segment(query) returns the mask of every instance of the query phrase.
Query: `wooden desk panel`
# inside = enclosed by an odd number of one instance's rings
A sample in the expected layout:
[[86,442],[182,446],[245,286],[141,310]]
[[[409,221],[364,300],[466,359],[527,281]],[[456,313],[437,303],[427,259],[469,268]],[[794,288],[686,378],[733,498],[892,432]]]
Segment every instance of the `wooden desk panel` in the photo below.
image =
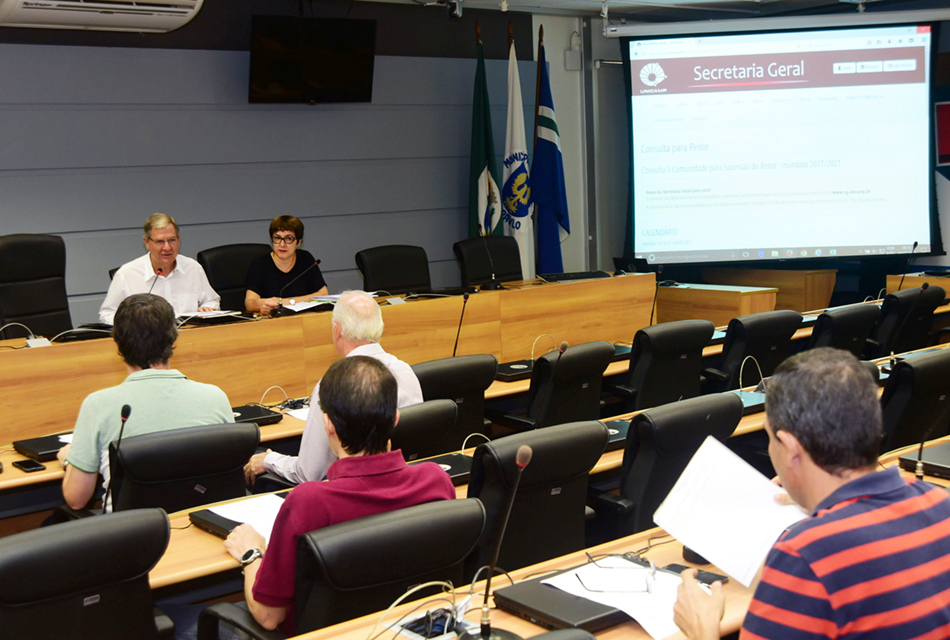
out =
[[[596,341],[631,341],[637,330],[648,325],[654,292],[654,274],[639,274],[615,278],[553,284],[505,292],[501,302],[501,362],[530,358],[533,342],[540,334],[551,334],[557,346],[563,341],[574,344]],[[543,338],[538,348],[546,352],[552,342]]]
[[774,310],[777,290],[773,288],[760,288],[711,285],[691,285],[681,287],[660,287],[657,294],[657,323],[661,323],[689,319],[707,319],[717,326],[727,325],[732,318],[755,313]]
[[801,312],[808,310],[821,309],[828,306],[835,286],[837,270],[829,269],[798,270],[715,268],[708,267],[702,269],[703,278],[708,282],[724,284],[748,286],[775,287],[779,289],[775,305],[775,309],[789,309]]
[[939,286],[950,293],[950,278],[945,278],[926,276],[919,272],[917,273],[909,273],[903,276],[903,284],[901,284],[902,274],[886,275],[886,294],[897,292],[899,284],[902,290],[920,288],[923,284],[927,283],[931,286]]

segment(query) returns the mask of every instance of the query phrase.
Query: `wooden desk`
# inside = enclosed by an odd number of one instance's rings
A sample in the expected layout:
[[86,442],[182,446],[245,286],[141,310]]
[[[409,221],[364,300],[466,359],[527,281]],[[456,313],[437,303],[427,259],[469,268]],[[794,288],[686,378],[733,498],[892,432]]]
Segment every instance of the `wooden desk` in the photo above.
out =
[[[911,289],[919,289],[923,284],[928,283],[932,286],[939,286],[950,293],[950,277],[944,278],[938,277],[926,276],[919,272],[915,273],[909,273],[903,276],[901,274],[891,275],[886,275],[886,294],[897,292],[899,284],[902,290]],[[900,284],[903,277],[903,285]]]
[[708,282],[723,284],[766,287],[778,287],[778,293],[775,305],[775,309],[789,309],[801,312],[808,310],[824,308],[828,306],[835,286],[837,270],[832,269],[814,270],[746,269],[706,267],[702,269],[703,278]]
[[677,287],[659,287],[657,293],[657,323],[661,323],[687,319],[707,319],[717,326],[726,325],[733,317],[774,310],[778,289],[772,288],[720,285],[689,284]]
[[[382,613],[376,613],[295,637],[301,640],[365,640]],[[734,632],[740,627],[750,603],[752,592],[731,579],[723,588],[726,601],[725,614],[720,628],[722,634]],[[647,547],[651,538],[666,535],[659,529],[653,529],[586,550],[592,554],[638,552]],[[587,562],[585,552],[578,552],[509,573],[513,580],[518,581],[544,573],[578,566]],[[497,609],[492,609],[492,627],[514,632],[525,639],[544,633],[546,629]],[[645,640],[651,638],[637,622],[629,621],[596,633],[598,640]],[[674,541],[654,547],[643,555],[662,566],[671,563],[689,564],[682,559],[682,545]],[[393,622],[420,604],[424,599],[399,606],[385,619],[389,622]],[[466,614],[466,620],[477,622],[480,614],[481,596],[476,596],[473,600],[474,609]],[[503,587],[507,582],[502,575],[493,580],[493,590]],[[485,584],[481,582],[475,585],[475,593],[482,593]],[[457,591],[466,596],[469,588],[464,586]],[[677,633],[671,639],[685,638],[682,634]],[[391,637],[391,633],[383,637]]]
[[[652,273],[607,279],[533,286],[514,290],[485,292],[470,296],[459,341],[458,354],[491,353],[501,362],[529,358],[534,339],[545,332],[573,344],[597,340],[630,341],[636,330],[648,324],[655,283]],[[291,398],[309,395],[327,368],[338,357],[330,339],[331,315],[310,313],[286,318],[181,330],[171,364],[192,379],[220,386],[234,405],[258,402],[267,386],[280,385]],[[60,344],[38,349],[0,350],[0,409],[5,418],[0,443],[72,430],[82,399],[95,390],[119,384],[127,376],[112,339]],[[386,329],[381,343],[385,349],[411,364],[451,356],[462,307],[462,297],[412,301],[382,308]],[[4,341],[6,345],[21,346],[24,340]]]

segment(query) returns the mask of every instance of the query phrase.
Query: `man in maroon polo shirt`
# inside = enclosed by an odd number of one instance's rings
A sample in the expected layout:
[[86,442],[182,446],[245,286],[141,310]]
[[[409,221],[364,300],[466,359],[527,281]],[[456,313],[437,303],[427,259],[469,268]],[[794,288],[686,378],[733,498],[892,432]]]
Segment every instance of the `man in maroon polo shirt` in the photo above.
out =
[[301,483],[288,495],[277,516],[268,547],[261,535],[248,525],[237,526],[225,542],[227,551],[244,565],[245,584],[244,590],[248,608],[256,620],[267,629],[279,627],[290,636],[294,631],[294,596],[297,541],[301,535],[337,523],[433,501],[455,498],[455,490],[448,476],[438,465],[427,463],[407,467],[400,451],[390,451],[390,433],[398,420],[396,380],[386,367],[373,357],[355,356],[336,361],[328,370],[320,385],[319,398],[330,446],[339,459],[329,467],[327,481]]

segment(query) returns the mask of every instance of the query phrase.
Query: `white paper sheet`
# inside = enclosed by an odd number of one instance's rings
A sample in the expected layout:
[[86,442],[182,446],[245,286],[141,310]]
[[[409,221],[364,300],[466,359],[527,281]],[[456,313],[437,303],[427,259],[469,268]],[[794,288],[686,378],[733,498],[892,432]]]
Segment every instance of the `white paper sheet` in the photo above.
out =
[[[658,570],[652,578],[650,569],[617,557],[597,558],[597,565],[589,564],[542,581],[573,595],[591,600],[623,611],[641,625],[651,637],[660,640],[679,631],[673,620],[673,607],[676,601],[677,589],[681,582],[679,576]],[[647,579],[651,582],[651,591],[646,591]]]
[[272,494],[268,494],[210,508],[212,512],[220,516],[236,522],[249,524],[269,542],[271,533],[278,513],[284,501],[282,497]]
[[773,497],[783,491],[713,437],[707,437],[667,497],[654,514],[654,521],[681,542],[703,556],[717,567],[747,587],[751,584],[771,547],[784,530],[807,515],[798,506],[779,505]]
[[299,419],[306,422],[311,407],[303,407],[305,408],[290,410],[285,412],[292,417]]

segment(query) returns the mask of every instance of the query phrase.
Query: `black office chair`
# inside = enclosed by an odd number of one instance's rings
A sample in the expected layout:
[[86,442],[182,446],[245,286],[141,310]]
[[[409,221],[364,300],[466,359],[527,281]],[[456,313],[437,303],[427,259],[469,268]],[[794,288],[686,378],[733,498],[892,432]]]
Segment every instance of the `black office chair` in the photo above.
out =
[[920,443],[924,438],[931,439],[950,434],[950,350],[942,349],[938,351],[908,357],[894,366],[886,382],[881,399],[883,418],[884,435],[881,448],[882,453],[908,445]]
[[220,246],[206,249],[198,253],[197,260],[204,270],[212,287],[221,297],[221,310],[244,311],[245,305],[247,274],[250,266],[258,257],[269,254],[271,250],[270,245],[254,243],[241,243]]
[[478,567],[489,564],[500,530],[516,471],[516,453],[522,445],[531,446],[533,454],[521,477],[499,556],[497,566],[509,571],[582,549],[585,545],[586,496],[589,473],[604,452],[608,439],[608,429],[596,420],[564,424],[505,437],[480,445],[474,453],[467,497],[481,499],[488,515],[486,534],[479,546]]
[[401,450],[406,462],[418,459],[430,457],[450,451],[439,446],[445,437],[452,429],[456,421],[457,409],[455,402],[444,399],[439,399],[399,408],[399,420],[391,436],[391,450]]
[[[0,237],[0,327],[8,323],[17,322],[24,324],[36,335],[52,336],[71,329],[72,325],[65,283],[66,253],[64,241],[60,236],[35,234],[13,234]],[[27,337],[29,333],[21,327],[10,327],[0,332],[0,339]]]
[[707,320],[694,319],[663,323],[641,329],[635,335],[630,358],[630,369],[619,384],[606,384],[606,393],[622,398],[622,405],[608,405],[611,416],[699,396],[702,373],[702,351],[709,343],[715,329],[713,323]]
[[114,279],[115,274],[116,274],[120,267],[115,267],[117,268],[112,268],[108,270],[109,277],[110,281]]
[[488,409],[486,413],[493,423],[517,430],[538,429],[553,425],[599,418],[603,374],[613,357],[615,348],[608,342],[592,342],[569,347],[562,355],[558,352],[553,352],[535,360],[528,395],[527,412],[525,416]]
[[[450,581],[457,587],[470,581],[467,563],[483,533],[486,519],[485,509],[479,500],[444,500],[349,521],[312,532],[301,538],[298,545],[295,584],[295,635],[318,629],[384,609],[411,587],[429,581]],[[251,634],[255,638],[276,638],[285,636],[262,631],[247,611],[226,602],[206,608],[199,617],[198,636],[200,640],[216,639],[219,619]]]
[[457,405],[458,413],[455,425],[438,445],[445,451],[452,451],[461,448],[465,439],[472,433],[486,434],[485,415],[485,392],[492,383],[497,370],[497,360],[493,355],[483,354],[440,359],[421,363],[412,366],[413,371],[419,380],[424,400],[445,399],[453,400]]
[[[728,325],[721,358],[717,367],[705,369],[703,375],[709,383],[709,392],[720,392],[758,384],[762,377],[770,377],[777,366],[788,357],[791,338],[801,324],[802,318],[800,313],[790,310],[778,310],[733,318]],[[750,361],[742,365],[750,355],[758,365]]]
[[355,258],[357,266],[363,278],[363,291],[383,291],[396,295],[413,292],[418,293],[431,291],[431,284],[428,259],[424,248],[410,245],[385,245],[362,250],[356,254]]
[[934,310],[944,302],[945,290],[938,286],[930,286],[924,292],[919,288],[908,289],[892,293],[886,296],[881,308],[881,319],[870,335],[865,353],[866,359],[874,359],[887,356],[891,353],[902,353],[922,348],[930,344],[930,332],[932,327]]
[[170,620],[154,609],[148,574],[165,552],[170,534],[168,517],[159,509],[144,509],[63,524],[0,538],[0,627],[3,637],[60,640],[125,640],[129,638],[153,639],[174,636],[174,627]]
[[619,496],[606,492],[590,492],[590,504],[598,514],[590,527],[600,532],[598,543],[654,527],[653,514],[668,494],[697,450],[708,435],[724,442],[732,435],[743,415],[743,404],[737,395],[728,392],[703,396],[652,408],[635,415],[628,430],[622,468]]
[[170,513],[206,504],[244,496],[246,492],[243,468],[258,447],[260,435],[256,423],[228,423],[219,425],[196,426],[123,438],[116,453],[114,442],[110,444],[110,466],[112,478],[112,502],[114,511],[146,507],[161,507]]
[[819,315],[814,324],[806,349],[821,347],[830,347],[849,351],[859,358],[864,352],[869,334],[882,315],[877,305],[869,304],[854,304],[827,310]]
[[493,235],[466,239],[455,243],[452,248],[460,266],[462,286],[484,285],[492,282],[493,273],[497,282],[515,281],[523,279],[520,250],[517,241],[514,237]]

